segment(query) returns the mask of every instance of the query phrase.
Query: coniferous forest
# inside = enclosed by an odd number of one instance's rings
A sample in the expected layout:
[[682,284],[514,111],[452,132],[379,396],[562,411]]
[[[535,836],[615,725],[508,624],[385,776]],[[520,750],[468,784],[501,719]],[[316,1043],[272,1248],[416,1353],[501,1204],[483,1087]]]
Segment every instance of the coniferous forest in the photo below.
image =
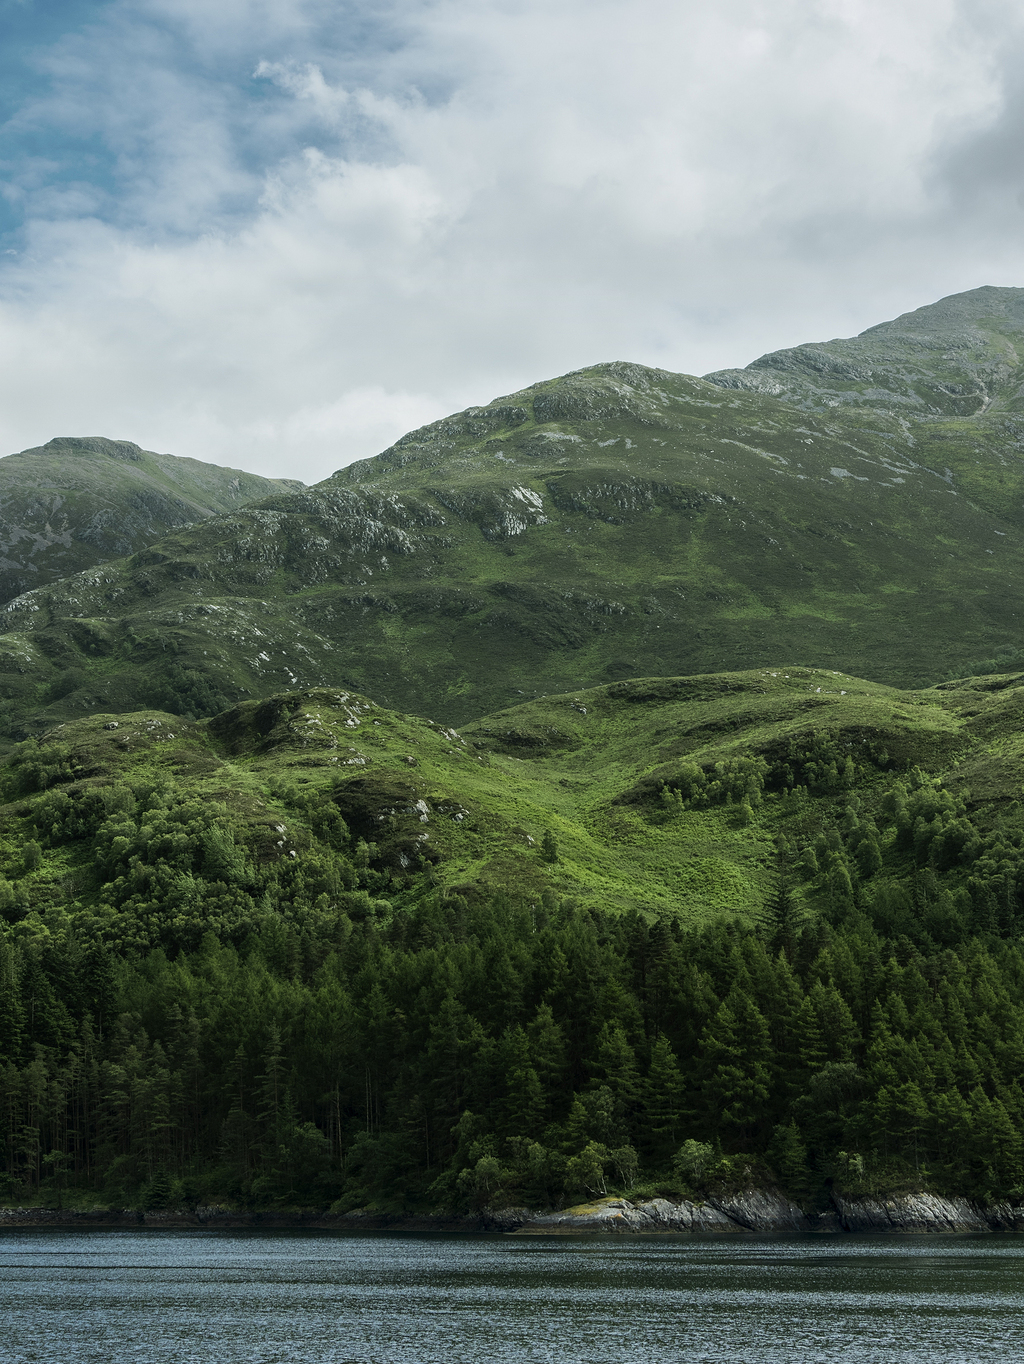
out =
[[[653,796],[642,818],[667,836],[710,804],[742,831],[780,813],[792,832],[776,834],[762,911],[687,924],[678,915],[612,911],[520,885],[462,894],[442,886],[436,861],[389,873],[383,848],[354,833],[341,813],[347,785],[336,777],[314,797],[297,785],[275,788],[302,854],[256,864],[244,825],[174,781],[75,782],[74,756],[28,742],[8,766],[27,831],[0,886],[8,928],[0,941],[0,1083],[6,1200],[94,1201],[148,1208],[226,1201],[234,1205],[470,1211],[486,1206],[557,1206],[615,1190],[672,1196],[774,1181],[810,1210],[833,1188],[850,1194],[926,1187],[991,1201],[1018,1195],[1024,1182],[1024,956],[1020,937],[1024,858],[1021,831],[1002,818],[986,832],[936,779],[917,768],[858,785],[857,765],[745,762],[699,783],[689,765]],[[45,881],[46,866],[77,852],[96,867],[91,905],[60,906],[75,871]],[[528,854],[538,868],[558,872],[559,842],[551,835]],[[819,783],[820,799],[793,777]]]

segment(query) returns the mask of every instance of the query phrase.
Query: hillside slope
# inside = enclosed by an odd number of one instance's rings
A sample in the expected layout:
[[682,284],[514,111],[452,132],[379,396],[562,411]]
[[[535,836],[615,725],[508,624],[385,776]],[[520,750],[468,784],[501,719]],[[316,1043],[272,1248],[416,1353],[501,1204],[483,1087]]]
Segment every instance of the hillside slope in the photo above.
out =
[[804,345],[764,355],[745,368],[719,371],[704,376],[720,386],[778,396],[813,411],[851,405],[899,412],[908,417],[932,416],[965,417],[997,412],[1020,414],[1024,409],[1024,290],[988,286],[945,298],[868,329],[857,337]]
[[42,446],[0,458],[0,602],[95,565],[136,552],[173,528],[230,510],[269,493],[303,486],[292,480],[275,480],[191,459],[145,451],[131,442],[94,438],[57,438]]
[[[352,692],[321,687],[250,701],[199,724],[153,711],[70,721],[21,746],[0,768],[0,813],[8,840],[0,850],[0,875],[18,886],[7,902],[13,918],[49,910],[86,914],[130,891],[110,886],[103,853],[89,836],[89,822],[120,808],[111,791],[126,784],[199,811],[215,811],[240,853],[230,884],[246,887],[250,906],[291,857],[298,867],[350,860],[357,840],[366,842],[364,886],[398,904],[430,887],[471,895],[507,891],[539,897],[549,891],[595,909],[666,914],[693,923],[727,912],[761,919],[776,893],[779,846],[790,846],[794,858],[854,807],[878,821],[886,791],[919,768],[946,794],[928,817],[969,816],[982,838],[999,828],[1021,835],[1024,817],[1015,802],[1024,781],[1024,676],[1001,676],[906,693],[827,670],[773,669],[693,677],[632,680],[519,705],[456,730],[390,710]],[[194,917],[185,929],[158,916],[151,945],[186,946],[213,921],[193,886]],[[890,818],[878,870],[898,880],[913,876],[919,863]],[[801,873],[790,887],[797,903],[809,910],[828,908],[832,883]],[[35,835],[54,849],[26,873],[22,848]],[[337,844],[330,830],[339,815],[348,841]]]
[[0,762],[0,1187],[12,1201],[153,1208],[222,1204],[395,1211],[555,1205],[611,1192],[710,1201],[777,1182],[803,1206],[910,1191],[973,1197],[992,1209],[992,1225],[1019,1226],[1023,1176],[1024,922],[1024,676],[1007,674],[903,693],[828,671],[775,668],[742,673],[633,680],[525,704],[456,731],[333,688],[248,701],[202,723],[153,712],[94,716],[61,725]]
[[[1023,469],[1009,358],[1000,395],[955,416],[927,403],[861,405],[803,406],[803,393],[771,394],[622,363],[595,365],[430,425],[320,484],[173,532],[139,554],[17,598],[2,615],[0,684],[11,734],[91,711],[148,705],[199,716],[283,688],[340,685],[373,695],[385,704],[457,724],[525,698],[635,676],[751,669],[780,656],[908,687],[973,670],[971,665],[1022,643],[1017,587],[1024,571]],[[878,328],[890,371],[898,359],[935,393],[967,384],[978,348],[1024,344],[1017,322],[1024,290],[979,290],[917,313],[912,335],[904,320]],[[961,333],[983,338],[952,365],[950,310]]]

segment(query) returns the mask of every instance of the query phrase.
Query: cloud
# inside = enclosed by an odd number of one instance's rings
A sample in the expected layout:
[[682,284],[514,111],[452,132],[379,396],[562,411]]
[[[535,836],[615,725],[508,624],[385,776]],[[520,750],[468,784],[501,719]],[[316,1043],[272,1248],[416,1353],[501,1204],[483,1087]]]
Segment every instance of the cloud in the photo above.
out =
[[[0,145],[23,227],[0,275],[0,448],[15,449],[69,432],[127,437],[149,446],[309,480],[382,447],[407,428],[544,377],[603,359],[628,358],[694,372],[746,362],[766,349],[853,331],[962,287],[1022,281],[1019,180],[1013,137],[1024,107],[1014,74],[1020,38],[1011,6],[962,8],[951,0],[723,0],[714,6],[676,0],[417,0],[380,4],[122,2],[50,45],[36,60],[49,81],[17,110]],[[978,223],[978,181],[998,211]],[[51,138],[50,159],[25,151]]]

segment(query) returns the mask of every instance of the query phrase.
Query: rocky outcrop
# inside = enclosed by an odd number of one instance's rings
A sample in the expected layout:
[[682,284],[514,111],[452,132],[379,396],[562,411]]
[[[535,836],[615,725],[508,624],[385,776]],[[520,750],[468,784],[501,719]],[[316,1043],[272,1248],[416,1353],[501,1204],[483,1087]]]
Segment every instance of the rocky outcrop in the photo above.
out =
[[996,1231],[1024,1231],[1024,1208],[1005,1203],[983,1207],[964,1198],[922,1193],[852,1199],[833,1196],[831,1209],[808,1215],[778,1190],[750,1189],[727,1196],[710,1196],[703,1202],[606,1198],[562,1211],[540,1215],[511,1209],[495,1216],[495,1227],[523,1234],[561,1234],[587,1232],[648,1233],[667,1232],[699,1234],[749,1232],[754,1233],[808,1232],[877,1234],[972,1233]]
[[1024,1208],[1005,1203],[984,1207],[961,1197],[945,1197],[929,1193],[916,1193],[891,1196],[848,1199],[835,1195],[833,1201],[843,1231],[861,1233],[970,1233],[994,1231],[1024,1231]]
[[1024,1232],[1024,1207],[1004,1202],[983,1208],[983,1214],[990,1228],[996,1231],[1003,1231]]
[[750,1190],[725,1198],[713,1198],[700,1202],[685,1200],[674,1202],[661,1198],[636,1202],[623,1198],[605,1198],[559,1212],[544,1214],[524,1214],[518,1226],[506,1228],[521,1234],[539,1234],[593,1232],[632,1233],[669,1232],[699,1234],[741,1232],[805,1231],[811,1228],[811,1222],[794,1203],[777,1191]]
[[777,1190],[749,1189],[724,1198],[709,1196],[707,1206],[716,1209],[733,1224],[731,1229],[741,1229],[756,1232],[779,1231],[806,1231],[812,1225],[818,1230],[818,1218],[809,1218],[794,1202]]
[[964,1198],[947,1198],[925,1193],[886,1197],[863,1198],[854,1200],[835,1196],[834,1202],[844,1230],[865,1233],[910,1232],[914,1233],[987,1231],[991,1229],[981,1210]]

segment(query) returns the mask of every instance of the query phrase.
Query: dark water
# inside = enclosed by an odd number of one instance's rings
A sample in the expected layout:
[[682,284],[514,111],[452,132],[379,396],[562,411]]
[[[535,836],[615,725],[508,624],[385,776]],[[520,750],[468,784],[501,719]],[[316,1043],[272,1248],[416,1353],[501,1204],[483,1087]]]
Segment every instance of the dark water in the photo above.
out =
[[1024,1239],[987,1238],[690,1240],[679,1239],[447,1238],[319,1233],[54,1231],[23,1230],[0,1233],[0,1358],[4,1363],[151,1364],[502,1364],[506,1361],[653,1364],[674,1361],[740,1364],[833,1361],[929,1364],[933,1361],[1024,1360]]

